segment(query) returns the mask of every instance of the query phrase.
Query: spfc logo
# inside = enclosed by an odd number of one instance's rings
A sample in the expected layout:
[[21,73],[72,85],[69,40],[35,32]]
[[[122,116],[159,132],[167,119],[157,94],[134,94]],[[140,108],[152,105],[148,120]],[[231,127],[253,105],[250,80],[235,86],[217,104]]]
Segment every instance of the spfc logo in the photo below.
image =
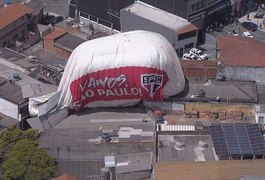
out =
[[153,74],[142,74],[141,77],[141,84],[144,89],[149,92],[150,97],[154,98],[153,97],[158,89],[162,86],[163,80],[163,75]]

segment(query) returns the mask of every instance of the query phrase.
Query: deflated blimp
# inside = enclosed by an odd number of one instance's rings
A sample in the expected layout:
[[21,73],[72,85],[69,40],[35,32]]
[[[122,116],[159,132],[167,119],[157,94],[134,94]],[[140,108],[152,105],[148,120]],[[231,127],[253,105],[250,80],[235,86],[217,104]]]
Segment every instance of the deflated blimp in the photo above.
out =
[[184,89],[185,81],[177,54],[169,42],[161,35],[156,33],[145,31],[131,31],[133,32],[122,33],[88,41],[78,46],[72,53],[68,61],[58,89],[61,93],[58,105],[60,107],[64,106],[73,109],[78,109],[86,107],[108,107],[127,106],[135,104],[141,100],[146,101],[163,101],[164,97],[175,95],[179,93]]

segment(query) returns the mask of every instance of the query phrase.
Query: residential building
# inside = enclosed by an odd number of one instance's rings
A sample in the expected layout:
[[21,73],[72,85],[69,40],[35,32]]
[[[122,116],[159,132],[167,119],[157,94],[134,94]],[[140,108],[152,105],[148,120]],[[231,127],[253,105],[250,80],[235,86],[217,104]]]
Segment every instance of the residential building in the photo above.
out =
[[3,47],[11,47],[16,50],[22,50],[27,47],[35,43],[39,40],[39,35],[37,27],[37,22],[33,14],[33,9],[24,5],[17,3],[18,4],[13,4],[5,6],[0,9],[0,46]]
[[128,6],[120,11],[120,15],[121,31],[124,32],[135,30],[145,30],[155,32],[160,34],[164,36],[172,45],[176,50],[179,57],[182,57],[183,53],[188,52],[191,48],[196,47],[198,36],[197,38],[198,31],[197,33],[198,28],[186,20],[180,17],[169,13],[160,9],[151,6],[145,3],[138,1],[129,6]]
[[22,72],[15,69],[10,68],[1,64],[0,65],[0,77],[1,81],[0,86],[0,97],[1,95],[0,102],[1,100],[0,107],[0,112],[17,120],[20,122],[20,128],[23,129],[30,128],[26,120],[29,116],[28,105],[29,101],[28,98],[34,96],[47,94],[53,92],[57,90],[54,86],[44,87],[41,82],[27,75]]
[[242,80],[255,81],[259,84],[265,84],[265,50],[264,52],[265,45],[264,43],[254,39],[231,36],[224,36],[217,39],[217,45],[219,49],[219,57],[217,60],[219,64],[217,76],[219,77],[223,77],[226,79]]
[[1,113],[0,111],[0,133],[4,131],[5,129],[15,127],[19,128],[20,127],[19,125],[19,121],[16,119]]
[[62,76],[67,62],[66,59],[58,57],[53,54],[49,52],[44,51],[39,54],[37,52],[36,55],[38,55],[38,60],[40,67],[40,71],[36,74],[35,78],[40,81],[46,83],[57,85],[59,85],[60,81]]
[[[17,120],[21,122],[26,119],[29,115],[28,110],[28,102],[27,100],[23,98],[22,93],[21,87],[14,82],[18,79],[11,80],[13,79],[10,79],[10,80],[0,77],[0,92],[1,96],[0,101],[0,112]],[[19,76],[15,74],[14,76],[17,76],[14,78],[19,78]]]
[[46,50],[53,53],[57,56],[66,59],[64,60],[68,60],[69,57],[75,48],[79,45],[86,41],[86,40],[83,39],[77,36],[67,33],[65,29],[64,28],[56,27],[55,27],[49,35],[44,36],[44,50]]
[[28,75],[33,74],[39,70],[39,65],[37,60],[36,57],[32,56],[30,56],[28,57],[15,51],[8,48],[0,48],[0,64],[2,64],[10,68],[15,69],[24,73]]

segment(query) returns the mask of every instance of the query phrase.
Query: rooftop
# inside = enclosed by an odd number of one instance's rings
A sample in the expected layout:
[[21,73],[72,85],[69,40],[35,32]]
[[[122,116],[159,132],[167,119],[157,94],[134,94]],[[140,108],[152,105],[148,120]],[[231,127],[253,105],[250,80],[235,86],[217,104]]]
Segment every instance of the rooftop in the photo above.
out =
[[46,66],[52,69],[58,68],[60,69],[64,68],[67,62],[65,59],[61,58],[60,58],[56,56],[52,53],[48,52],[44,50],[41,43],[38,43],[30,47],[24,51],[22,52],[28,56],[33,55],[37,57],[37,61],[42,65]]
[[69,52],[72,52],[75,48],[81,44],[87,40],[85,40],[79,37],[68,33],[68,34],[65,35],[61,37],[55,41],[55,46],[63,49]]
[[18,120],[13,118],[9,116],[3,115],[5,114],[0,113],[0,125],[6,128],[10,128],[19,124],[19,121]]
[[[120,162],[126,160],[126,154],[130,154],[153,151],[153,146],[155,125],[153,121],[143,122],[144,119],[148,120],[148,115],[144,112],[142,108],[128,107],[130,108],[103,108],[82,110],[74,113],[50,129],[47,129],[42,133],[38,143],[40,147],[47,149],[51,155],[57,159],[58,165],[63,173],[68,172],[75,175],[79,178],[84,178],[90,175],[100,175],[100,168],[104,167],[104,156],[114,156],[125,155],[120,157],[119,156]],[[108,134],[112,141],[107,142],[101,138],[102,133]],[[120,167],[121,172],[126,171],[126,167]],[[132,167],[136,169],[138,168],[132,164]],[[144,165],[139,168],[144,168],[147,166]]]
[[52,179],[53,180],[77,180],[77,178],[76,177],[69,174],[64,174],[62,175]]
[[[218,102],[217,101],[218,96],[221,102],[227,102],[225,101],[229,100],[232,102],[240,102],[251,103],[258,102],[257,91],[256,83],[252,81],[210,81],[206,82],[208,83],[191,82],[187,85],[186,90],[177,96],[180,96],[182,100],[207,101],[214,101]],[[200,96],[200,91],[205,92],[205,96]]]
[[0,10],[0,29],[4,28],[5,27],[23,16],[27,14],[29,14],[33,12],[33,10],[29,7],[26,6],[19,3],[14,3],[16,4],[12,4],[5,7],[2,7]]
[[[191,27],[195,26],[190,23],[185,19],[181,17],[175,15],[162,10],[147,4],[140,1],[136,1],[131,5],[130,5],[123,9],[124,10],[134,14],[142,17],[146,19],[157,23],[165,27],[175,30],[176,32],[182,28],[186,27],[186,26],[190,28]],[[186,31],[184,28],[183,31],[185,30]]]
[[45,6],[43,1],[39,0],[26,0],[24,3],[25,5],[33,9],[33,13],[34,15],[38,15],[44,7]]
[[118,174],[133,172],[149,170],[151,171],[151,167],[153,155],[152,152],[146,152],[144,153],[140,153],[121,155],[115,156],[116,164],[115,173]]
[[[181,135],[158,135],[158,161],[161,162],[182,161],[180,162],[195,161],[201,161],[218,160],[218,157],[215,156],[215,153],[213,147],[213,143],[209,134],[201,135],[197,133],[193,134],[186,134],[186,136],[184,131]],[[199,148],[199,143],[200,141],[207,144],[207,148],[203,149]]]
[[218,46],[220,50],[220,56],[219,60],[225,65],[231,66],[258,67],[265,67],[265,50],[264,52],[265,45],[264,43],[254,39],[255,38],[247,38],[232,36],[222,36],[217,39]]
[[27,72],[31,72],[35,70],[39,67],[38,63],[34,60],[29,58],[24,55],[18,53],[12,50],[5,48],[0,48],[0,59],[1,63],[7,66],[11,65],[8,63],[12,63],[11,67],[14,68],[14,65],[16,65],[18,66],[17,69]]
[[229,161],[223,160],[225,161],[217,161],[195,162],[176,162],[160,163],[156,163],[154,166],[155,180],[165,179],[170,180],[180,180],[185,179],[194,180],[198,180],[213,179],[211,180],[224,179],[229,180],[240,179],[240,177],[244,175],[248,175],[265,176],[265,170],[264,172],[265,164],[265,160],[239,160]]
[[[39,142],[40,146],[46,147],[67,146],[65,145],[75,146],[80,144],[84,145],[91,144],[97,144],[101,143],[100,135],[103,133],[108,133],[112,140],[111,143],[117,144],[115,143],[148,142],[153,142],[153,140],[155,125],[153,121],[149,118],[147,114],[138,109],[130,107],[132,108],[123,108],[119,109],[111,108],[103,108],[83,110],[75,113],[71,115],[56,125],[50,130],[46,130],[41,138]],[[142,122],[145,118],[148,122]],[[65,133],[69,134],[66,137]],[[80,139],[77,142],[76,139]]]
[[10,68],[2,64],[0,64],[0,76],[6,79],[10,79],[15,73],[19,74],[20,78],[20,80],[16,81],[16,85],[17,84],[21,86],[31,84],[41,84],[43,83],[25,74],[20,71]]
[[24,101],[23,99],[21,87],[13,82],[11,82],[7,79],[0,77],[0,97],[6,100],[18,105]]

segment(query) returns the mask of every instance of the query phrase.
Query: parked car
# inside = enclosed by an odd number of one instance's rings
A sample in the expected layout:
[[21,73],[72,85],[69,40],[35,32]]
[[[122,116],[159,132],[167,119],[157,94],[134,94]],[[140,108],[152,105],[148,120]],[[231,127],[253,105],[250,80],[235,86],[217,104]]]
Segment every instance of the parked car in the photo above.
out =
[[252,31],[256,31],[258,27],[257,24],[256,24],[252,22],[243,22],[241,25],[242,27],[248,30]]
[[193,48],[190,50],[190,54],[194,54],[196,56],[201,60],[208,60],[208,55],[200,50],[195,48]]
[[255,18],[263,18],[264,17],[264,13],[263,12],[259,12],[255,14],[254,17]]
[[253,36],[250,32],[246,31],[247,32],[243,32],[242,36],[244,37],[253,38]]
[[52,18],[50,22],[52,26],[53,26],[58,23],[63,21],[65,19],[61,16],[56,16]]
[[182,58],[184,59],[182,60],[198,60],[198,57],[193,54],[188,53],[184,53]]

